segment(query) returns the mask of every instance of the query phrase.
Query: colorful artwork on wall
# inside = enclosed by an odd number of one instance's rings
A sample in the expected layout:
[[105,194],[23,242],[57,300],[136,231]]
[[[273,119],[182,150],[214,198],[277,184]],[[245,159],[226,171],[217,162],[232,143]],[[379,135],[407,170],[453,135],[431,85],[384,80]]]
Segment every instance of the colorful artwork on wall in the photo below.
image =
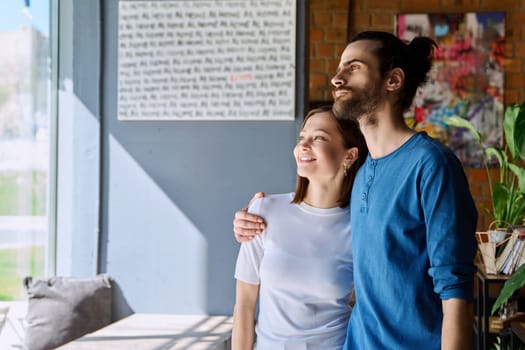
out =
[[460,116],[469,120],[486,136],[486,142],[488,146],[501,145],[502,136],[504,73],[503,69],[505,24],[504,12],[488,13],[422,14],[398,14],[397,19],[397,35],[402,39],[408,41],[417,36],[427,36],[434,39],[439,47],[434,56],[434,63],[428,82],[418,90],[412,108],[405,115],[408,123],[418,130],[424,130],[430,135],[440,139],[453,150],[465,166],[479,166],[481,162],[481,151],[467,131],[447,128],[444,119],[450,116]]

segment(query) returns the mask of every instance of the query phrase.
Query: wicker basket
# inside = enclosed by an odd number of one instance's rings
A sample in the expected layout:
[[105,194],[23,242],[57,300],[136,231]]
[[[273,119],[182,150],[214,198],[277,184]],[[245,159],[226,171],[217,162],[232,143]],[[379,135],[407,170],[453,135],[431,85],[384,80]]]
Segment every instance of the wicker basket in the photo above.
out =
[[503,231],[494,229],[493,226],[497,223],[492,221],[487,232],[476,232],[476,236],[478,244],[478,249],[481,256],[484,267],[487,274],[498,274],[503,264],[511,252],[518,235],[513,233],[507,229]]

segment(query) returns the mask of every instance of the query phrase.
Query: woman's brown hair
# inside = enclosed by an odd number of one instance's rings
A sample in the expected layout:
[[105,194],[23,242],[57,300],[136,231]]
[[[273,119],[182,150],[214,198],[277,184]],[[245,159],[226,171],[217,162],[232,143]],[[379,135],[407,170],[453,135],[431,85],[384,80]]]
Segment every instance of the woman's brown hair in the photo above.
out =
[[[352,188],[355,177],[359,168],[365,161],[368,151],[365,140],[356,121],[336,118],[332,111],[332,106],[323,106],[309,111],[305,117],[301,126],[301,131],[309,118],[316,114],[323,113],[329,113],[331,118],[336,122],[339,131],[343,139],[345,149],[349,149],[355,147],[358,149],[358,157],[347,171],[347,175],[344,177],[343,181],[341,194],[336,204],[342,208],[347,207],[349,203]],[[297,176],[296,188],[294,197],[291,203],[302,203],[306,194],[309,181],[306,177]]]

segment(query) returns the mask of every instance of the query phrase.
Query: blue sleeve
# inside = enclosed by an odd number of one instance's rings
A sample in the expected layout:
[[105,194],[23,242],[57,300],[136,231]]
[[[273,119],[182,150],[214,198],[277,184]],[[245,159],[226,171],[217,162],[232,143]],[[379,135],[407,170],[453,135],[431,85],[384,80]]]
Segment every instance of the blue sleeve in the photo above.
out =
[[476,269],[474,263],[477,246],[475,235],[478,214],[469,189],[468,182],[459,161],[452,154],[442,153],[438,154],[425,174],[421,189],[422,201],[427,230],[427,246],[430,263],[429,275],[433,278],[434,290],[442,300],[453,298],[467,299],[470,303],[473,298],[473,280]]

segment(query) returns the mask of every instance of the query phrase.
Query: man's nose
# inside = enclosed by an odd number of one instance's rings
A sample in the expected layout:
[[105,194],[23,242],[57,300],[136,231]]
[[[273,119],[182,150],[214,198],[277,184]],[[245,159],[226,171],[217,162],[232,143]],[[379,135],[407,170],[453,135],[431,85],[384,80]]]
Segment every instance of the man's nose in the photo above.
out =
[[343,81],[340,76],[339,73],[336,73],[332,78],[331,80],[331,84],[336,88],[342,85],[343,83]]

